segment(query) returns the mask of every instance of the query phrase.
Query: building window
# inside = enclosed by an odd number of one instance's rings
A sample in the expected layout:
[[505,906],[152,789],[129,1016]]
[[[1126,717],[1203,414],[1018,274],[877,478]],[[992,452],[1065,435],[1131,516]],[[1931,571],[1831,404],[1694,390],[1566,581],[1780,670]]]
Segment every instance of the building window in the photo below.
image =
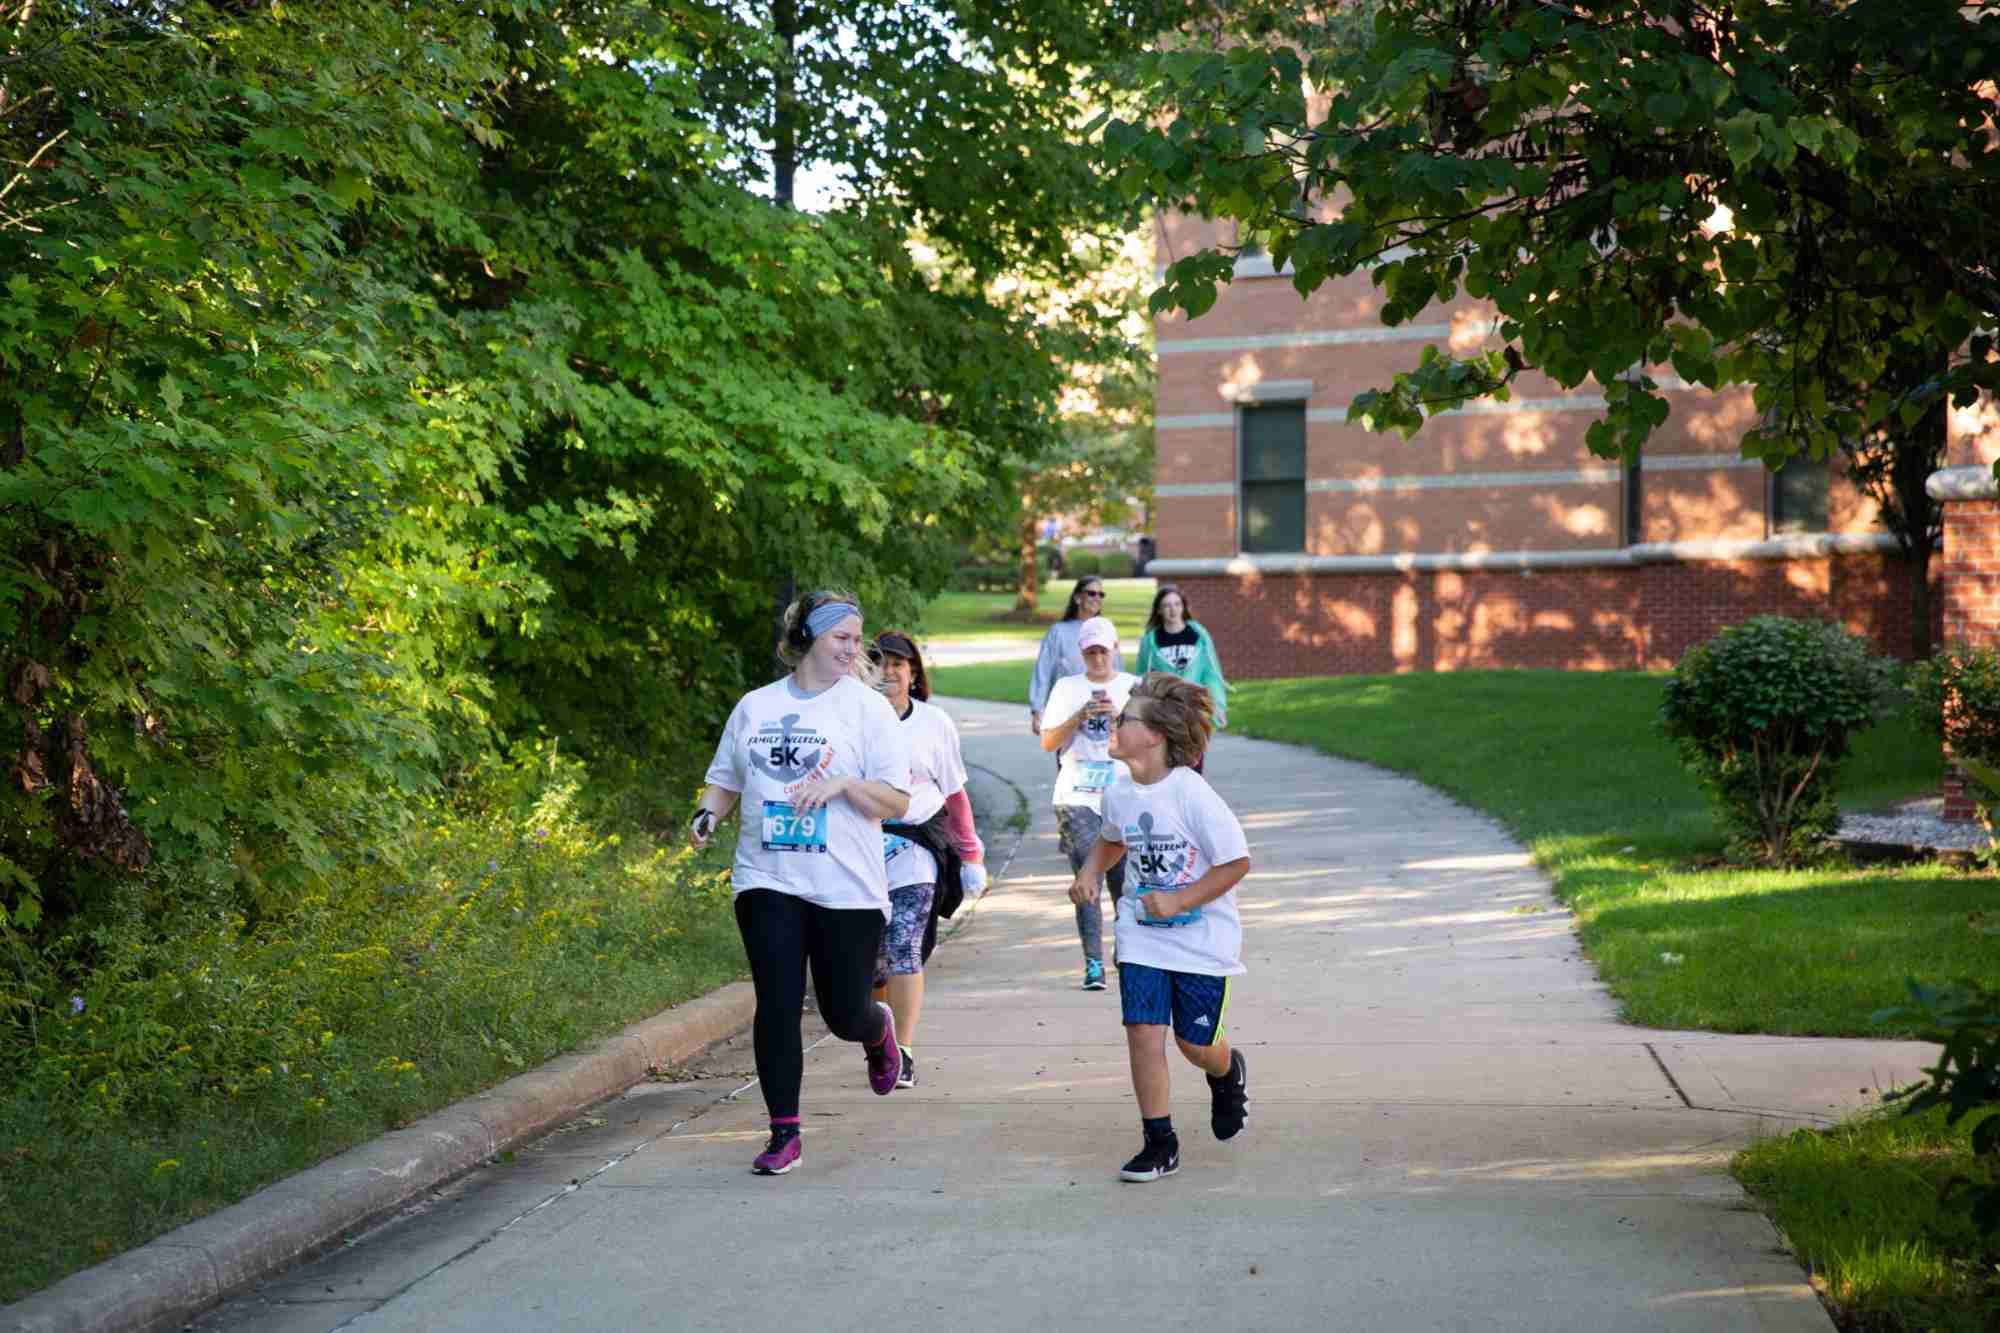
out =
[[1239,547],[1244,553],[1297,553],[1305,550],[1306,408],[1302,401],[1245,405],[1240,408],[1239,429],[1241,456],[1240,466]]
[[1831,469],[1830,459],[1815,459],[1796,454],[1774,473],[1769,473],[1768,498],[1769,531],[1772,536],[1827,531]]
[[1622,544],[1627,546],[1639,544],[1643,541],[1643,478],[1641,461],[1637,456],[1623,464],[1622,491]]

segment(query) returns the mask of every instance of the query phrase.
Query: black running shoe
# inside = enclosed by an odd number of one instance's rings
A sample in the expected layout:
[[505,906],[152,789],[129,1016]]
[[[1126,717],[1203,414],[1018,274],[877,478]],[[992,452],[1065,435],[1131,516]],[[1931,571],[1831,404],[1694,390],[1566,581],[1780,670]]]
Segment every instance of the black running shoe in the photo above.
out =
[[1148,1139],[1141,1153],[1124,1164],[1120,1171],[1121,1179],[1128,1182],[1150,1182],[1175,1173],[1179,1168],[1177,1136],[1169,1135],[1158,1139]]
[[1247,1122],[1247,1072],[1244,1058],[1240,1050],[1233,1050],[1228,1074],[1221,1078],[1208,1077],[1212,1100],[1211,1126],[1217,1140],[1228,1140],[1237,1134]]
[[900,1047],[900,1068],[895,1085],[898,1089],[912,1088],[916,1083],[913,1055],[907,1047]]

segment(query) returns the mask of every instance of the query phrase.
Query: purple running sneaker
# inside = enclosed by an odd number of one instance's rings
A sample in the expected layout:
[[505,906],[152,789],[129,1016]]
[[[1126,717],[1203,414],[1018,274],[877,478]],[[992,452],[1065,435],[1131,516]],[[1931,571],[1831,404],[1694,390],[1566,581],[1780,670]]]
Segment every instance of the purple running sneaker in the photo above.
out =
[[878,1001],[877,1007],[882,1016],[884,1037],[878,1044],[865,1044],[868,1072],[871,1089],[878,1095],[887,1095],[895,1089],[901,1070],[900,1049],[895,1037],[893,1014],[888,1006]]
[[802,1155],[801,1136],[796,1129],[774,1129],[765,1148],[754,1160],[752,1169],[755,1174],[771,1176],[787,1173],[800,1163]]

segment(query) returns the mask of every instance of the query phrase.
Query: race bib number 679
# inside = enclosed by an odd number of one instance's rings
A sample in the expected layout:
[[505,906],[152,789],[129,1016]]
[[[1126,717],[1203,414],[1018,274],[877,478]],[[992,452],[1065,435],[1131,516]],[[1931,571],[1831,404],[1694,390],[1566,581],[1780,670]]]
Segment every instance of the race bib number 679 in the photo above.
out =
[[764,801],[762,808],[762,847],[765,851],[826,854],[828,850],[826,835],[826,810],[800,814],[787,802]]

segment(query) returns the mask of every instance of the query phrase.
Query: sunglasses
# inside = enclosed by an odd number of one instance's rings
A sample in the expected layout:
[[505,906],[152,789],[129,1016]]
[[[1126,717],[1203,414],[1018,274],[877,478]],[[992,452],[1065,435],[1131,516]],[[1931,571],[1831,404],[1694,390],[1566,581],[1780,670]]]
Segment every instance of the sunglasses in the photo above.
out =
[[1102,589],[1087,590],[1077,594],[1081,598],[1091,598],[1102,599],[1105,595]]

